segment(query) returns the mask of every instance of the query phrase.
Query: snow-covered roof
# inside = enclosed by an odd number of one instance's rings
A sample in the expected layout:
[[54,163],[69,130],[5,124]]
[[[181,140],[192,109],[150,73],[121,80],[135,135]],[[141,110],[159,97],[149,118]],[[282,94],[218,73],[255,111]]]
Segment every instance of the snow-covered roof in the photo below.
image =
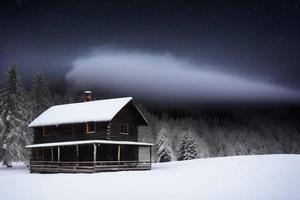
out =
[[[48,109],[30,123],[29,127],[47,126],[54,125],[75,123],[96,122],[111,121],[118,112],[128,103],[133,100],[132,97],[125,97],[123,98],[119,98],[102,100],[92,101],[77,103],[66,104],[54,106]],[[137,108],[136,108],[144,119],[147,122],[146,118],[142,114]]]
[[45,147],[62,146],[78,145],[87,144],[111,144],[128,145],[146,146],[151,146],[154,144],[148,143],[138,142],[124,141],[120,141],[102,140],[85,140],[81,141],[77,141],[59,142],[50,143],[36,144],[26,146],[26,148],[32,148]]

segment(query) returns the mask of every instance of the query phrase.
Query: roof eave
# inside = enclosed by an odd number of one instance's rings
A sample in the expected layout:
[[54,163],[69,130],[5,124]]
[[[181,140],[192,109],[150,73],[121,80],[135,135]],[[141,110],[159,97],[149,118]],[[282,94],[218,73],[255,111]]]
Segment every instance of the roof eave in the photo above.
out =
[[151,143],[138,142],[124,141],[103,140],[83,140],[81,141],[76,141],[62,142],[44,143],[39,144],[27,145],[26,148],[41,148],[46,147],[63,146],[81,145],[86,144],[116,144],[127,145],[144,146],[153,146],[153,144]]
[[31,128],[41,127],[48,126],[57,126],[61,125],[74,124],[80,124],[90,122],[102,122],[102,123],[106,122],[110,122],[112,120],[108,120],[94,121],[92,120],[90,121],[75,122],[59,123],[51,124],[35,125],[30,125],[29,123],[28,127]]

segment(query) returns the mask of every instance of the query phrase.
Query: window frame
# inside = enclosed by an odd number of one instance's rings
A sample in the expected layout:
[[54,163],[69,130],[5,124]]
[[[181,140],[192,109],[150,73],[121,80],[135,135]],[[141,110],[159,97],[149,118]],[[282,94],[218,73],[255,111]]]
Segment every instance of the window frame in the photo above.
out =
[[[121,128],[120,134],[125,135],[129,135],[129,124],[124,123],[120,123],[120,130]],[[123,128],[121,127],[123,127],[126,126],[126,128],[127,132],[123,132]]]
[[49,136],[48,127],[44,126],[42,128],[42,133],[43,137]]
[[[96,123],[94,122],[86,122],[86,134],[88,134],[95,133],[96,127]],[[93,125],[93,131],[89,131],[89,127],[92,123]]]

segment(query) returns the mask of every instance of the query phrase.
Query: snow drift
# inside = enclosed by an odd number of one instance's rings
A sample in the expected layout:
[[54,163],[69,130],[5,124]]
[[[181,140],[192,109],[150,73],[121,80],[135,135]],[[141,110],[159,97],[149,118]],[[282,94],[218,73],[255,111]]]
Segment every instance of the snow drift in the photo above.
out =
[[202,159],[155,164],[154,163],[152,171],[138,171],[118,172],[91,174],[29,174],[28,170],[24,167],[8,168],[0,168],[0,189],[1,199],[10,200],[20,199],[29,200],[71,199],[75,200],[90,199],[103,199],[110,200],[119,199],[138,200],[142,199],[149,200],[182,200],[187,199],[191,200],[208,199],[257,200],[280,200],[284,199],[295,200],[300,199],[299,189],[300,181],[300,155],[265,155],[263,156],[243,156],[216,158]]

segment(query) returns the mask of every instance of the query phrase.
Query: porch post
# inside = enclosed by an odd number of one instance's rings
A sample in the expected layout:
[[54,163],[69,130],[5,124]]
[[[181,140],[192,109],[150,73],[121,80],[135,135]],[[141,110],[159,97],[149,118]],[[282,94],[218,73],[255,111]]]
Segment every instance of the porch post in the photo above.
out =
[[150,165],[152,162],[152,146],[148,146],[150,147]]
[[93,156],[94,166],[96,163],[97,149],[97,148],[96,144],[93,144],[94,150]]
[[118,161],[120,161],[120,145],[118,145]]
[[58,156],[57,154],[58,158],[58,162],[60,162],[60,147],[58,145]]
[[77,144],[76,146],[76,160],[78,163],[79,159],[79,149]]
[[60,171],[60,164],[59,166],[60,158],[60,147],[58,145],[58,156],[57,154],[58,158],[58,171]]
[[53,156],[54,158],[53,151],[53,147],[51,147],[51,162],[53,162]]

